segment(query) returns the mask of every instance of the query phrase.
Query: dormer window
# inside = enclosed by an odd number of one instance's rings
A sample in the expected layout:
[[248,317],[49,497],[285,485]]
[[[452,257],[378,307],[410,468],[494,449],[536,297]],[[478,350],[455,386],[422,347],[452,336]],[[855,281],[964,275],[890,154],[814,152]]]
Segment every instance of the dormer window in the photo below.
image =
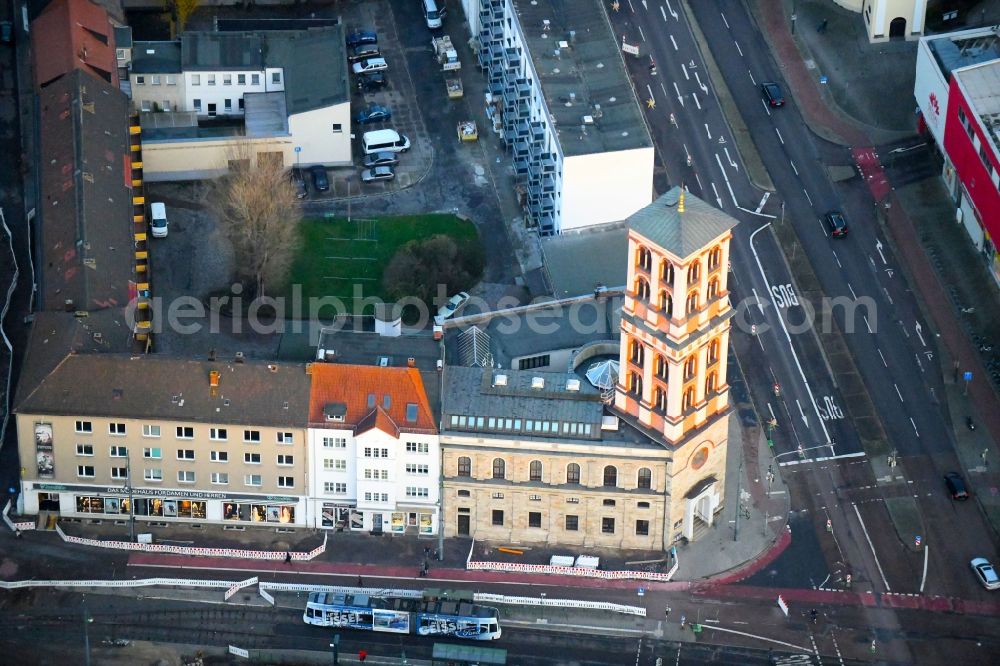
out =
[[418,413],[418,407],[416,403],[408,403],[406,406],[406,410],[405,417],[406,421],[412,423],[417,421]]
[[374,408],[376,404],[376,395],[373,393],[368,394],[367,401],[367,408]]

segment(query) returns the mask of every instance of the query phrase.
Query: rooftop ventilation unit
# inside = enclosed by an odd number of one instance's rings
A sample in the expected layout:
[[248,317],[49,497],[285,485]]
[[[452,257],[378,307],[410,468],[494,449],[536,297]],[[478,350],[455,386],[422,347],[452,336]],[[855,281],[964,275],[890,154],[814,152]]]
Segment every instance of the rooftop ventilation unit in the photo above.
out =
[[569,378],[566,383],[566,391],[579,391],[581,386],[581,381],[577,378]]
[[540,390],[544,388],[545,384],[545,381],[543,377],[533,377],[531,383],[531,387],[534,389]]
[[494,376],[493,386],[506,386],[508,382],[508,377],[504,374],[498,374]]

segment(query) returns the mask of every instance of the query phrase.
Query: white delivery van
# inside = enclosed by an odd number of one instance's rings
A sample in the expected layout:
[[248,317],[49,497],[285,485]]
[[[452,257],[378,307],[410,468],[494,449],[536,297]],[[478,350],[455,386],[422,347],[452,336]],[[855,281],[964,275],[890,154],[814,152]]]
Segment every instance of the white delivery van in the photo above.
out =
[[151,218],[151,232],[153,237],[158,238],[166,237],[168,234],[168,222],[165,204],[161,202],[154,202],[150,204]]
[[406,152],[410,147],[410,141],[407,136],[401,135],[394,130],[390,129],[365,132],[362,139],[363,149],[365,155],[369,155],[378,152],[386,151],[391,152]]
[[426,24],[429,29],[438,29],[442,27],[442,19],[447,11],[443,8],[439,9],[436,0],[422,0],[423,8]]

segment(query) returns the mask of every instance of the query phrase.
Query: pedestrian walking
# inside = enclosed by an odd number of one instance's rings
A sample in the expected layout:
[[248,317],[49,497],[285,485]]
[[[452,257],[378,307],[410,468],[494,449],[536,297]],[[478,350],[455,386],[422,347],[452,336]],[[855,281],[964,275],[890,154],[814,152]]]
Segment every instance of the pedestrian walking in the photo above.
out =
[[286,552],[285,561],[286,564],[291,563],[292,559],[290,552]]
[[683,631],[684,630],[686,625],[686,616],[682,614],[680,622],[680,627]]
[[818,615],[818,611],[815,609],[811,609],[810,612],[810,616],[812,624],[816,624],[817,622]]
[[364,662],[366,659],[368,655],[366,651],[367,650],[361,649],[358,654],[358,658],[360,662]]
[[362,576],[358,575],[357,582],[356,586],[360,588],[364,587]]
[[665,609],[665,619],[668,619],[672,609],[670,608],[672,607],[667,606]]
[[817,33],[824,34],[826,31],[828,23],[828,19],[823,19],[821,23],[819,25],[817,29]]

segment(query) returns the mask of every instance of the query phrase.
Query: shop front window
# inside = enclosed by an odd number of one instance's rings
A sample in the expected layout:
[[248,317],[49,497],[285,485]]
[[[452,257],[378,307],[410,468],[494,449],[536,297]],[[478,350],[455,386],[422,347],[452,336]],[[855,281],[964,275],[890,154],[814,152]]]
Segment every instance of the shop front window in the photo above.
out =
[[234,503],[226,502],[223,506],[224,520],[249,522],[288,523],[294,523],[294,517],[295,507],[286,505],[269,505],[254,503]]

